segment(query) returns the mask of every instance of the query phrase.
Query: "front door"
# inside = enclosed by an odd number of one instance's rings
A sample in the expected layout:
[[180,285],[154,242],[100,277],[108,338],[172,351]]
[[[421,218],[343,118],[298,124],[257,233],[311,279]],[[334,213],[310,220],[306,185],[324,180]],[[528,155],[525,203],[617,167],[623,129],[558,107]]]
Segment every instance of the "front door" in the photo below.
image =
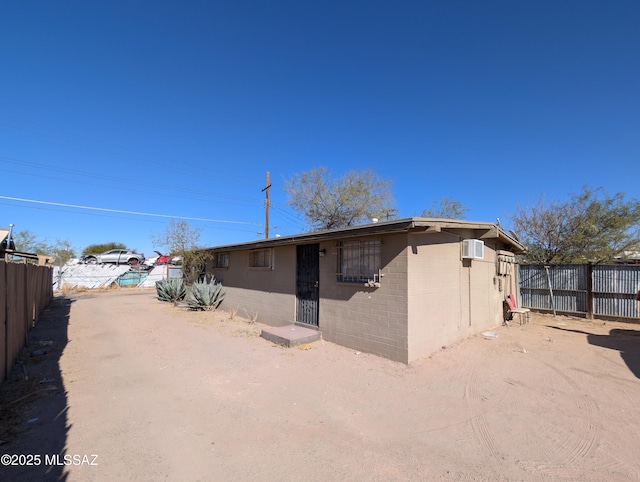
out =
[[296,322],[305,324],[317,327],[319,324],[318,320],[319,304],[319,244],[297,245],[297,272],[296,295],[297,299]]

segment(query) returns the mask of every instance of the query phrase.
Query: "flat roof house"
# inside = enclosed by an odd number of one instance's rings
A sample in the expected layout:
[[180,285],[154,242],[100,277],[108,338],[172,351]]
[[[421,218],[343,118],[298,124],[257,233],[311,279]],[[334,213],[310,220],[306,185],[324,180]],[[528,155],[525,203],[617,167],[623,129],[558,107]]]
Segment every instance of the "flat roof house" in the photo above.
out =
[[517,292],[515,255],[526,251],[522,245],[498,226],[490,223],[424,218],[409,218],[352,227],[208,248],[213,255],[207,266],[207,273],[222,282],[227,293],[224,305],[229,309],[238,309],[257,314],[260,322],[274,326],[282,326],[295,323],[320,329],[323,339],[351,348],[406,363],[428,356],[446,345],[502,324],[504,317],[503,305],[506,297]]

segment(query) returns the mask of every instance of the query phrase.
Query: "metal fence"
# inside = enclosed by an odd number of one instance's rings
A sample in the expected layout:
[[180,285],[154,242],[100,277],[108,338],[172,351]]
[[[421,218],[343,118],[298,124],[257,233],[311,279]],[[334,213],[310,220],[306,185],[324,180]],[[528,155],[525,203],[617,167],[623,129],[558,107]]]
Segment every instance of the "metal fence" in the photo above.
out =
[[591,265],[561,265],[557,266],[519,265],[519,282],[521,302],[523,307],[545,311],[553,311],[562,313],[584,315],[589,318],[593,317],[620,318],[636,321],[639,317],[636,296],[640,287],[640,265]]

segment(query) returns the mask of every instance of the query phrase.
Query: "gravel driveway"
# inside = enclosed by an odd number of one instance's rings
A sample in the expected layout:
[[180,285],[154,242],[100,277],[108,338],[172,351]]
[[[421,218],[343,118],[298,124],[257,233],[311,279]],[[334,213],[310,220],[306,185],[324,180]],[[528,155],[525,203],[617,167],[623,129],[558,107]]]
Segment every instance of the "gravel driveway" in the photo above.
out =
[[[321,341],[286,350],[259,338],[260,326],[223,310],[210,313],[186,311],[155,300],[155,291],[125,290],[74,294],[56,299],[35,328],[24,358],[30,382],[23,381],[20,371],[1,386],[5,392],[22,393],[16,431],[0,448],[0,454],[41,456],[39,465],[0,467],[0,480],[134,481],[307,480],[599,480],[640,480],[640,334],[638,325],[534,315],[531,324],[497,328],[498,338],[473,337],[408,366]],[[44,347],[48,353],[30,358],[29,353]]]

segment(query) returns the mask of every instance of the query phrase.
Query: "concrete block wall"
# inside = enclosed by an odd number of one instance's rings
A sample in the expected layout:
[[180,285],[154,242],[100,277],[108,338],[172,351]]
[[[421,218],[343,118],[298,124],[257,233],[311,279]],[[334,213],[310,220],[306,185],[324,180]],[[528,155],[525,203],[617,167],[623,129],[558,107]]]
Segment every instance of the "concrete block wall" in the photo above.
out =
[[238,316],[250,319],[253,315],[257,315],[257,321],[272,326],[284,326],[295,322],[294,316],[296,303],[295,296],[281,293],[260,291],[235,287],[222,287],[228,293],[220,307],[220,309],[230,312],[235,310]]
[[245,312],[258,314],[257,321],[273,326],[283,326],[295,322],[296,246],[283,246],[274,248],[274,258],[273,269],[249,268],[249,250],[239,250],[229,252],[229,268],[215,269],[209,264],[207,271],[213,273],[217,280],[221,281],[227,294],[220,308],[228,311],[236,309],[239,316],[247,317]]
[[327,250],[327,254],[320,259],[320,292],[319,325],[324,339],[359,351],[371,353],[401,362],[407,362],[407,292],[406,233],[394,235],[386,235],[375,238],[362,238],[362,240],[381,239],[381,257],[383,277],[379,288],[364,287],[364,284],[343,283],[337,282],[338,264],[338,255],[337,242],[322,243],[320,247]]
[[[493,328],[502,323],[502,298],[498,288],[495,266],[495,244],[489,242],[485,243],[484,260],[461,260],[461,242],[449,233],[439,234],[415,234],[410,240],[413,247],[408,261],[409,295],[408,337],[409,341],[409,362],[429,355],[450,344],[482,331]],[[474,237],[474,232],[460,233],[460,237]]]
[[450,332],[460,333],[466,320],[468,309],[468,293],[462,284],[465,272],[461,265],[458,244],[446,234],[415,234],[410,236],[411,249],[408,258],[409,299],[408,316],[409,349],[408,362],[437,351],[442,346],[449,343]]

